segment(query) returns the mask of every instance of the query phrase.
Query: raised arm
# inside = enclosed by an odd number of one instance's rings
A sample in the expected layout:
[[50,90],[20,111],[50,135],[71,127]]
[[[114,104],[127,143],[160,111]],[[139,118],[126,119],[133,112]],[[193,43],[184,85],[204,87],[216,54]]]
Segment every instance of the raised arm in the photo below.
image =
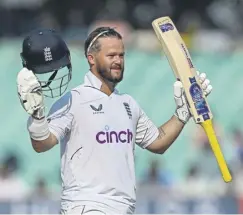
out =
[[37,152],[43,152],[48,150],[58,143],[56,136],[50,132],[49,126],[47,120],[45,116],[45,109],[44,100],[40,84],[37,79],[33,72],[27,69],[28,68],[24,68],[18,73],[17,80],[18,94],[21,104],[25,110],[30,116],[28,122],[27,128],[30,136],[33,148]]
[[172,144],[177,138],[183,129],[183,128],[185,124],[181,121],[175,116],[172,116],[170,120],[169,120],[158,128],[159,132],[159,134],[156,140],[146,148],[153,153],[163,154]]
[[56,136],[52,133],[50,131],[48,123],[46,117],[45,117],[42,119],[36,119],[32,117],[30,117],[28,121],[28,129],[31,140],[32,145],[34,150],[39,153],[47,151],[57,144],[58,144],[58,141]]
[[[159,134],[156,140],[146,148],[152,152],[161,154],[165,152],[172,144],[177,138],[181,132],[185,124],[187,123],[191,116],[186,100],[186,99],[183,93],[183,87],[181,82],[180,81],[176,81],[174,85],[174,97],[176,105],[176,109],[175,113],[171,118],[170,120],[169,120],[158,128],[159,132]],[[199,80],[200,80],[202,84],[203,90],[206,96],[212,91],[212,86],[208,84],[210,83],[208,79],[206,79],[206,75],[207,74],[203,73],[199,75]]]

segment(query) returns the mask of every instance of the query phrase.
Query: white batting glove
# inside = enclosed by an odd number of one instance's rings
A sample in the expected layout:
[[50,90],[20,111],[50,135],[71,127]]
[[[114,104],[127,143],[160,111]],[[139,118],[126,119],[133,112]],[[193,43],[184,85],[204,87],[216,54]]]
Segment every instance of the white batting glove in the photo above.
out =
[[[186,124],[189,120],[191,116],[188,105],[186,101],[186,98],[184,94],[184,91],[182,83],[180,81],[176,81],[174,84],[174,97],[176,105],[176,110],[174,115],[181,121]],[[206,75],[205,73],[201,73],[201,75],[198,70],[197,73],[200,83],[201,83],[203,92],[205,96],[207,96],[211,93],[212,89],[212,85],[211,87],[210,82],[206,77]]]
[[207,79],[206,73],[201,73],[198,71],[197,70],[197,74],[200,82],[202,86],[203,92],[205,96],[208,96],[211,92],[213,88],[212,89],[212,85],[210,85],[210,81],[211,80]]
[[18,73],[17,78],[17,84],[18,94],[21,104],[26,111],[26,112],[32,116],[37,119],[41,119],[45,117],[45,113],[44,98],[42,92],[42,90],[37,78],[32,71],[31,71],[26,68],[24,68]]

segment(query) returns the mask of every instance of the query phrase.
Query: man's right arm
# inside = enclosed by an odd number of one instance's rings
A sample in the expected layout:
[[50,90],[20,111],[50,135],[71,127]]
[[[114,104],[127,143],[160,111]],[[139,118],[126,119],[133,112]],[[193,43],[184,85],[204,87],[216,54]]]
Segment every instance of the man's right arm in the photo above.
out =
[[62,98],[55,102],[51,108],[47,117],[45,116],[40,119],[30,116],[28,120],[27,127],[31,139],[32,145],[35,151],[39,153],[44,152],[50,149],[59,143],[66,135],[70,130],[72,126],[73,115],[70,112],[69,114],[70,106],[71,93],[66,93]]
[[45,116],[45,109],[44,100],[41,87],[36,76],[35,77],[34,73],[26,68],[24,68],[18,73],[17,80],[18,95],[22,106],[25,110],[30,116],[28,120],[27,126],[33,147],[36,152],[43,152],[48,150],[58,143],[56,136],[50,132],[49,126],[47,120]]
[[58,141],[56,137],[53,133],[50,133],[50,134],[47,139],[43,140],[35,140],[31,138],[31,140],[32,146],[35,151],[39,153],[47,151],[53,147],[57,144],[58,144]]
[[23,68],[18,74],[17,79],[18,95],[22,106],[25,110],[30,116],[28,120],[27,127],[33,147],[36,152],[44,152],[50,149],[58,143],[66,134],[71,127],[72,121],[72,115],[68,113],[70,109],[71,105],[71,93],[68,93],[57,101],[53,105],[48,115],[48,121],[45,115],[45,111],[44,98],[42,92],[42,90],[37,78],[32,71],[28,70],[27,68]]
[[29,117],[27,126],[29,133],[32,145],[34,150],[39,153],[44,152],[50,149],[56,145],[57,143],[58,145],[58,140],[56,136],[52,133],[50,131],[48,123],[46,117],[45,117],[42,119],[36,119],[32,117]]

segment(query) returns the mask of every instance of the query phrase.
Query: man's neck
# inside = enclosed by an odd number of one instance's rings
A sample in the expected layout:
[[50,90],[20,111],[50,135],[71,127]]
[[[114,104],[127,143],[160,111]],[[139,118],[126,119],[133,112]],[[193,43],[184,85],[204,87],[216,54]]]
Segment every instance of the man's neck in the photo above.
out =
[[108,95],[109,96],[113,93],[114,89],[114,85],[112,83],[112,85],[108,83],[102,81],[102,85],[100,90],[104,93]]
[[91,70],[91,71],[102,83],[100,90],[101,91],[109,96],[113,93],[114,90],[116,85],[113,83],[104,79],[99,73],[95,71],[95,72]]

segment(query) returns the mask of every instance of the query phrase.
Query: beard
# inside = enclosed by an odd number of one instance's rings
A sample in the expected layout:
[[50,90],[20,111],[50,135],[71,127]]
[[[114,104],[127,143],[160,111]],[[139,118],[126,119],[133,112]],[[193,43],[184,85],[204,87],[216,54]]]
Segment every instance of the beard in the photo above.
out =
[[103,67],[98,64],[97,65],[97,71],[103,79],[108,81],[116,85],[117,84],[123,80],[124,67],[122,66],[120,66],[121,73],[119,77],[113,77],[111,69],[113,68],[107,68]]

